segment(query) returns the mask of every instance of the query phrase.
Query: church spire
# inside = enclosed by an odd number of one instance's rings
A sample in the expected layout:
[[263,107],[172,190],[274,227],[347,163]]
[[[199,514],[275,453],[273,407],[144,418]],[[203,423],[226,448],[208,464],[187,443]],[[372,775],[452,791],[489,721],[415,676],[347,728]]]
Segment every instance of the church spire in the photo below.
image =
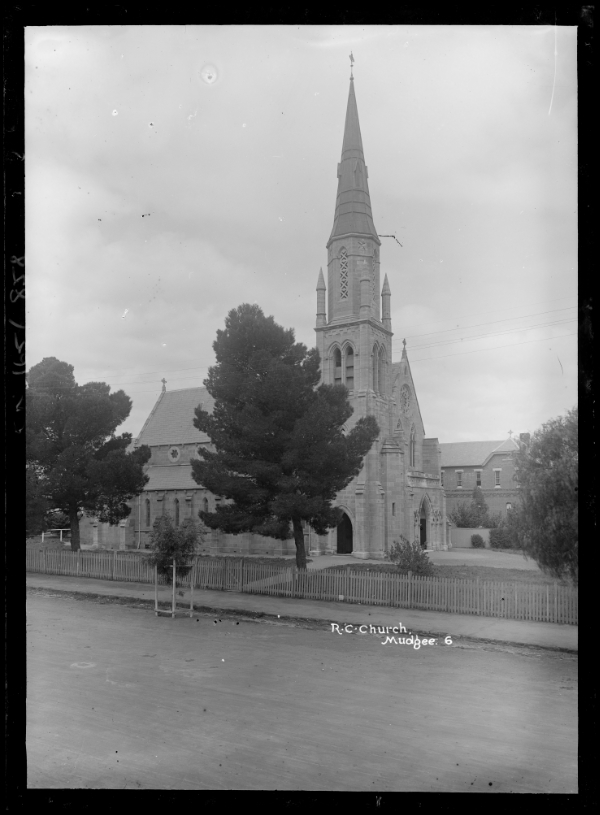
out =
[[373,221],[367,178],[368,174],[365,163],[354,86],[354,80],[351,76],[344,132],[341,160],[338,166],[338,186],[333,228],[328,244],[335,238],[344,235],[367,235],[380,244]]

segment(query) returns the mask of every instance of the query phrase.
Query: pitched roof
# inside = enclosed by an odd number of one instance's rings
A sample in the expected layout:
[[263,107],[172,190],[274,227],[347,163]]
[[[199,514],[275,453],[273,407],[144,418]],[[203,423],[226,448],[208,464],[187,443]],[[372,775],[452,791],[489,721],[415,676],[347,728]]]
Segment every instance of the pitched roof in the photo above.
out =
[[183,465],[167,465],[163,466],[152,465],[146,470],[149,480],[145,486],[143,491],[178,490],[197,490],[203,488],[192,478],[192,470],[189,464]]
[[441,455],[441,467],[462,466],[472,466],[483,465],[493,453],[512,452],[519,449],[518,443],[514,439],[510,438],[505,440],[446,443],[440,443]]
[[338,186],[333,228],[329,241],[335,237],[347,234],[368,234],[380,243],[373,221],[367,178],[367,169],[365,163],[353,80],[351,79],[346,116],[341,161],[338,167]]
[[205,410],[212,412],[214,404],[213,398],[204,387],[186,389],[162,392],[135,442],[135,448],[144,445],[153,446],[171,444],[199,443],[210,441],[207,435],[197,430],[193,424],[195,408],[201,403]]

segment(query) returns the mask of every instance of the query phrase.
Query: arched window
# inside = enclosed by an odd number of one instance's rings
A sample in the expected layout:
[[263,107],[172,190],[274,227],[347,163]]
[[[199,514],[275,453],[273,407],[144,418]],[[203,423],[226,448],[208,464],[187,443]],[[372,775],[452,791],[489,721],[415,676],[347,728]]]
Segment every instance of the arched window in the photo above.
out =
[[203,510],[204,512],[208,512],[209,510],[209,503],[207,498],[205,497],[203,500]]
[[415,432],[414,427],[411,429],[410,444],[409,459],[411,467],[415,467]]
[[342,384],[342,359],[341,350],[338,348],[336,348],[333,355],[334,359],[334,384],[337,385]]
[[345,385],[350,390],[354,390],[354,352],[352,346],[348,346],[345,353]]
[[151,522],[151,515],[150,500],[146,498],[145,503],[145,523],[146,527],[149,527]]
[[340,251],[340,299],[343,300],[347,299],[349,295],[348,261],[347,251],[345,247],[342,247]]
[[372,360],[373,391],[378,394],[379,390],[379,381],[378,376],[379,372],[378,359],[378,349],[376,344],[373,349]]
[[385,358],[385,349],[381,346],[378,356],[377,360],[378,370],[378,381],[379,391],[381,394],[385,394],[386,369]]
[[179,501],[176,497],[174,503],[175,525],[179,527],[180,517],[180,510]]

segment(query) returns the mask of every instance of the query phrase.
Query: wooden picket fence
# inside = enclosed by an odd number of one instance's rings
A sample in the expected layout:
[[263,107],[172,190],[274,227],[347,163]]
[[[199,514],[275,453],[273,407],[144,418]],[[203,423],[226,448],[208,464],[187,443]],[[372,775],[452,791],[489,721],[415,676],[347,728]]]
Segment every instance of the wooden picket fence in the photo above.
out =
[[[304,573],[285,567],[258,563],[245,559],[199,557],[195,559],[192,569],[181,581],[183,587],[193,584],[195,588],[235,591],[276,596],[376,605],[578,625],[578,593],[576,588],[554,584],[533,584],[404,575],[345,570],[325,571],[310,568]],[[145,555],[121,551],[71,551],[26,549],[26,567],[27,571],[132,582],[154,583],[154,570]],[[170,580],[159,576],[159,583],[166,584]]]

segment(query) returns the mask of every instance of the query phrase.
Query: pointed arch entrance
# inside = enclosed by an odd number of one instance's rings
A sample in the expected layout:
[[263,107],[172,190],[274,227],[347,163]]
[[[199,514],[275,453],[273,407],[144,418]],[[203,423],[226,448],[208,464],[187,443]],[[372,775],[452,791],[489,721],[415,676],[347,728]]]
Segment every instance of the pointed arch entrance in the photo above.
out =
[[353,550],[353,534],[352,523],[349,516],[344,512],[341,520],[337,527],[337,554],[350,554]]
[[426,496],[421,502],[419,518],[419,541],[423,549],[427,548],[428,544],[430,541],[430,504],[428,499]]

